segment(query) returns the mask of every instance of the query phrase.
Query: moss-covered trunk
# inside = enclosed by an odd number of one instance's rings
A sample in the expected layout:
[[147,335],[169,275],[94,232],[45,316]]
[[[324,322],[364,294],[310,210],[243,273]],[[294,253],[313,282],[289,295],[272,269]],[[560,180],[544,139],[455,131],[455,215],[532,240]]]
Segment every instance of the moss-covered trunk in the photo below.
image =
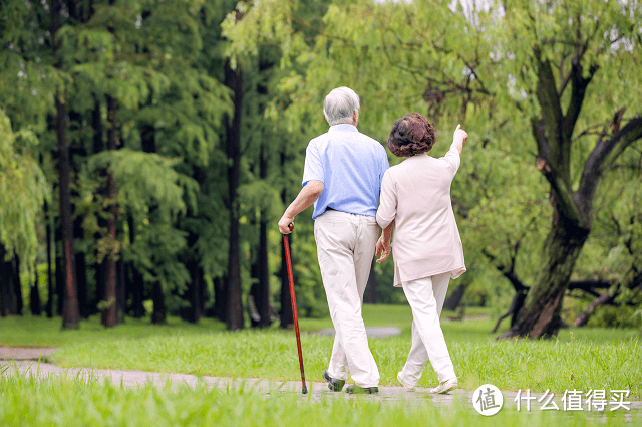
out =
[[523,336],[538,338],[556,335],[562,324],[560,316],[563,296],[567,288],[578,257],[589,235],[589,231],[564,223],[560,223],[553,226],[544,244],[541,267],[521,309],[517,315],[516,324],[506,333],[501,337]]

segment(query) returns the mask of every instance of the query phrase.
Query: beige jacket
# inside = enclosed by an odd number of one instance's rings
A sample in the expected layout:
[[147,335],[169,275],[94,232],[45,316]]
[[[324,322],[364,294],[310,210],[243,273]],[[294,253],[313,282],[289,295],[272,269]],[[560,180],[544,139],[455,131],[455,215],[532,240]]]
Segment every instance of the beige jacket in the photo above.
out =
[[376,219],[380,227],[385,228],[394,220],[392,251],[395,272],[394,277],[394,286],[400,286],[402,282],[443,273],[450,272],[453,279],[465,272],[463,250],[450,200],[450,186],[460,164],[460,158],[457,149],[452,147],[443,158],[436,159],[425,154],[408,158],[398,165],[387,170],[383,177],[379,208],[376,214]]

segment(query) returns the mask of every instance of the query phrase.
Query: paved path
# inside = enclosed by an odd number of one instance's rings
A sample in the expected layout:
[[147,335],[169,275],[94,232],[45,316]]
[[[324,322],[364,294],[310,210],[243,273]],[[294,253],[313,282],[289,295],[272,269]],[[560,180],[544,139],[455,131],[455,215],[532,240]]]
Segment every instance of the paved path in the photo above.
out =
[[[51,364],[37,361],[38,357],[53,353],[55,349],[49,348],[37,349],[0,347],[0,375],[9,376],[17,374],[34,377],[44,380],[51,378],[67,377],[73,380],[86,381],[92,379],[100,381],[109,380],[112,384],[133,387],[143,386],[150,383],[157,387],[180,386],[216,388],[225,390],[250,388],[267,397],[276,397],[301,392],[301,381],[276,382],[260,379],[238,379],[188,375],[119,370],[104,370],[81,368],[64,369]],[[416,407],[417,405],[430,404],[443,407],[452,405],[455,401],[468,402],[466,406],[472,411],[474,410],[471,404],[472,392],[459,389],[447,395],[435,395],[428,393],[426,389],[420,388],[411,393],[402,387],[380,386],[378,395],[364,397],[370,400],[389,403],[400,403],[407,407]],[[334,398],[343,398],[352,399],[358,397],[329,391],[325,382],[306,382],[310,397],[314,402]],[[632,401],[630,406],[631,410],[626,415],[626,419],[642,419],[642,401]],[[503,391],[504,407],[515,408],[516,393],[511,391]],[[554,398],[557,403],[562,409],[561,395]],[[533,402],[534,407],[539,407],[537,402]],[[8,355],[19,356],[14,359]],[[598,417],[600,413],[592,413]],[[24,360],[17,360],[20,356]],[[534,409],[532,413],[540,411]]]
[[55,347],[36,348],[22,347],[4,347],[0,346],[0,361],[7,360],[41,360],[53,354],[56,349]]
[[[107,379],[113,384],[128,387],[142,386],[150,383],[158,387],[164,387],[170,385],[195,387],[202,386],[226,390],[233,389],[251,388],[267,397],[301,392],[301,381],[274,382],[260,379],[240,379],[222,378],[181,374],[168,374],[136,371],[116,370],[104,370],[80,368],[63,369],[48,363],[22,360],[23,361],[0,361],[0,372],[4,370],[4,375],[9,376],[19,374],[43,379],[65,377],[72,379],[85,381],[91,379],[96,379],[100,381]],[[431,395],[424,389],[418,389],[414,392],[408,392],[402,387],[390,387],[380,386],[378,395],[368,396],[366,398],[378,401],[391,402],[401,402],[410,406],[414,406],[422,402],[431,402],[436,405],[449,405],[457,399],[466,400],[469,393],[462,390],[455,391],[448,395]],[[329,391],[326,383],[306,382],[311,399],[315,401],[331,398],[354,398],[343,393],[337,393]]]

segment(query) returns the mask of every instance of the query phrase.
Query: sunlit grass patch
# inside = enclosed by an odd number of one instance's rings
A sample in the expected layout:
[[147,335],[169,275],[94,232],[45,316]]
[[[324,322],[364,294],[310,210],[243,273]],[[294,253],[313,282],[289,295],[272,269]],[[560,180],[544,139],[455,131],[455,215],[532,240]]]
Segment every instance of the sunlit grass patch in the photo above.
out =
[[140,386],[136,388],[124,388],[97,380],[79,381],[57,378],[44,381],[37,381],[21,376],[0,379],[0,425],[17,426],[90,426],[94,427],[111,426],[131,427],[150,426],[276,426],[339,426],[354,425],[379,426],[430,426],[449,427],[504,426],[509,427],[526,425],[540,427],[563,424],[569,427],[581,427],[591,425],[616,426],[632,425],[622,413],[589,414],[584,412],[569,413],[536,411],[531,413],[519,412],[506,408],[488,419],[476,413],[468,402],[461,400],[447,406],[432,405],[430,400],[384,402],[366,397],[349,398],[343,395],[333,398],[315,400],[309,395],[303,396],[298,393],[280,393],[267,396],[251,389],[231,391],[204,388]]
[[[107,330],[101,327],[97,316],[82,322],[80,331],[60,331],[59,319],[25,317],[0,318],[0,345],[58,346],[57,351],[48,360],[62,367],[81,367],[101,369],[120,369],[239,378],[260,378],[278,381],[299,379],[298,358],[294,331],[275,328],[228,333],[222,323],[204,318],[199,326],[183,323],[177,318],[170,318],[170,324],[161,326],[150,325],[143,321],[128,318],[126,324]],[[495,342],[496,334],[489,334],[495,321],[486,319],[477,321],[443,322],[442,327],[460,385],[470,391],[485,383],[491,383],[503,390],[529,389],[540,392],[550,389],[558,393],[573,389],[630,389],[633,397],[642,398],[642,351],[636,330],[573,329],[561,331],[559,338],[540,341],[523,340]],[[381,384],[399,386],[395,375],[403,366],[410,347],[410,309],[406,306],[375,306],[364,306],[364,317],[367,326],[393,325],[401,328],[402,334],[394,337],[370,340],[370,347],[380,370]],[[321,382],[331,351],[332,339],[315,334],[312,327],[301,332],[306,379]],[[418,387],[433,387],[438,379],[428,365]],[[327,319],[313,320],[319,325],[323,322],[332,323]]]

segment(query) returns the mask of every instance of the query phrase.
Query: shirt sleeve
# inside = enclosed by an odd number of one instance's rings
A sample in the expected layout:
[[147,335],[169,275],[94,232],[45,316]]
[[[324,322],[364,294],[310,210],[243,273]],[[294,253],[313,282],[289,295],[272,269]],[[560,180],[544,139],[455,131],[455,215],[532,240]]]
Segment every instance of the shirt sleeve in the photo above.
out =
[[450,180],[454,177],[460,165],[460,157],[459,153],[456,148],[451,146],[450,150],[447,152],[445,156],[440,159],[440,160],[444,161],[448,164],[448,168],[450,172]]
[[384,174],[382,182],[380,198],[380,204],[376,214],[376,218],[377,222],[381,228],[385,228],[396,218],[397,199],[396,188],[390,173],[389,171]]
[[324,170],[320,154],[316,145],[312,140],[309,144],[306,150],[303,178],[302,185],[304,188],[310,180],[316,180],[325,183],[324,176]]

